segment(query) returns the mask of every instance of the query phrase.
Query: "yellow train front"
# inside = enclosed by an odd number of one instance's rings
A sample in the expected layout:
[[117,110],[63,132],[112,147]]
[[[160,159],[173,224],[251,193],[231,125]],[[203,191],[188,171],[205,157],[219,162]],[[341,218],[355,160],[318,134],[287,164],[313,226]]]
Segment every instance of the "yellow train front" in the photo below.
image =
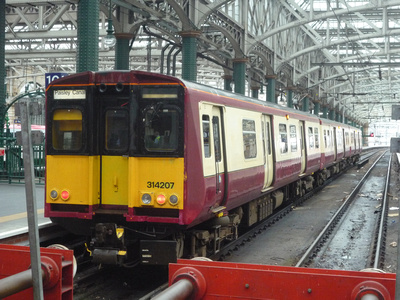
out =
[[[86,72],[62,78],[49,86],[46,96],[47,103],[46,162],[46,186],[45,215],[72,232],[91,237],[88,243],[88,250],[97,262],[121,264],[127,261],[134,261],[141,258],[143,263],[160,264],[176,260],[176,239],[163,242],[163,255],[155,255],[159,249],[159,244],[163,238],[170,236],[184,226],[180,212],[183,208],[184,186],[184,155],[183,134],[184,88],[177,79],[175,82],[162,75],[155,77],[145,73],[135,73],[128,72]],[[136,256],[128,257],[128,253],[136,253]]]

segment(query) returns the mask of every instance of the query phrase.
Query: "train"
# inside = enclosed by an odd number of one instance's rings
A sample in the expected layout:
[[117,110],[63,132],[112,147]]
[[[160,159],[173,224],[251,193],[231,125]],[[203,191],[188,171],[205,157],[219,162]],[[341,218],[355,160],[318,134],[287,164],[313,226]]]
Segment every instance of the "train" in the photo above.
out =
[[137,263],[152,265],[164,265],[183,257],[199,257],[217,253],[224,243],[237,239],[241,228],[250,227],[271,215],[276,210],[324,183],[327,179],[358,160],[362,149],[361,129],[297,110],[162,74],[139,71],[89,71],[64,77],[52,82],[46,90],[46,163],[45,216],[73,233],[87,236],[87,251],[95,263],[112,264],[127,266]]

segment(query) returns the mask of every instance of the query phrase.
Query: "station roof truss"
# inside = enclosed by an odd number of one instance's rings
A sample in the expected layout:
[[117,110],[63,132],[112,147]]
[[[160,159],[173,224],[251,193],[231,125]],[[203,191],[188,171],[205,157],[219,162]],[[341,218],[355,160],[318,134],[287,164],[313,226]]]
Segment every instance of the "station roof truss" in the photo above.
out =
[[[351,0],[328,1],[324,0],[248,0],[100,0],[99,24],[99,70],[114,69],[114,48],[107,48],[101,40],[107,33],[107,21],[110,4],[115,33],[131,34],[130,69],[150,71],[181,76],[181,32],[198,31],[198,82],[222,88],[224,75],[232,75],[234,59],[247,58],[247,94],[251,88],[265,87],[267,76],[276,76],[276,94],[281,95],[292,89],[299,106],[306,94],[312,101],[321,103],[358,124],[365,124],[377,121],[389,121],[391,117],[391,107],[400,97],[400,0],[373,1]],[[76,66],[78,0],[6,0],[6,61],[8,92],[17,91],[31,81],[40,80],[46,72],[59,72],[74,73]]]

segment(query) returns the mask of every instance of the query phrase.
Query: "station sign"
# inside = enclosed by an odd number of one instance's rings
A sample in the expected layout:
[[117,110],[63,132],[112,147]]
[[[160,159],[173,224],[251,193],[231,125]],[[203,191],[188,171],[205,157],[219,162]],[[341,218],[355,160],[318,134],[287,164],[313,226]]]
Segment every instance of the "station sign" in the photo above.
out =
[[47,90],[48,85],[53,81],[58,79],[70,75],[67,73],[45,73],[45,87]]
[[0,148],[0,157],[5,156],[5,148]]

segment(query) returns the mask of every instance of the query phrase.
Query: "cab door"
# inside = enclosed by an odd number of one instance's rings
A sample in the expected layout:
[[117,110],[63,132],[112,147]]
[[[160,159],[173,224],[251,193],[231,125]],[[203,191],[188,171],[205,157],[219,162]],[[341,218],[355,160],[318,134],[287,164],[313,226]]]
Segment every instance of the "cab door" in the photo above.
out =
[[200,111],[203,129],[203,167],[204,175],[206,178],[206,189],[210,191],[209,195],[214,195],[211,200],[211,205],[224,205],[226,200],[226,186],[228,178],[227,179],[225,160],[225,138],[223,134],[223,108],[209,104],[203,103],[200,106]]
[[128,204],[128,177],[129,141],[129,113],[127,100],[109,100],[102,103],[100,128],[102,137],[100,144],[101,162],[101,208],[108,209],[117,209],[126,208]]

